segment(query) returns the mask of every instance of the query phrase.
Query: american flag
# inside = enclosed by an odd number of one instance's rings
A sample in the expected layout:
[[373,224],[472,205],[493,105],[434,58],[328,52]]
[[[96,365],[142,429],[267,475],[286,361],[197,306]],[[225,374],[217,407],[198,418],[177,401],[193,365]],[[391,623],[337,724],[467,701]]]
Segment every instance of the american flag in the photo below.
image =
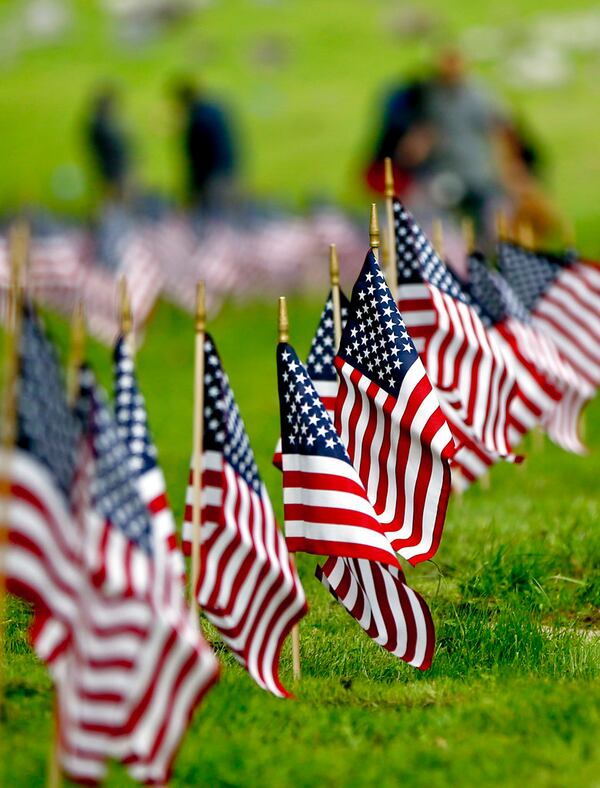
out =
[[347,610],[374,641],[409,664],[422,670],[428,669],[431,664],[435,646],[435,630],[430,611],[423,598],[406,584],[404,574],[399,566],[389,566],[368,560],[330,557],[323,566],[317,566],[316,576],[331,593]]
[[[334,411],[338,388],[338,378],[334,363],[335,352],[336,354],[332,292],[330,292],[323,308],[315,334],[312,341],[306,365],[308,374],[332,421],[334,417]],[[342,330],[346,322],[349,303],[348,299],[340,289],[340,311]],[[273,464],[281,470],[281,439],[279,439],[274,453]]]
[[52,670],[58,689],[62,763],[67,773],[79,780],[101,779],[107,757],[124,761],[133,777],[143,782],[164,782],[169,776],[171,762],[195,706],[217,676],[217,662],[182,605],[163,609],[157,602],[155,591],[157,572],[152,526],[148,512],[140,498],[128,466],[128,452],[121,440],[103,397],[87,372],[85,376],[80,407],[90,442],[88,457],[92,464],[81,471],[82,485],[89,481],[89,494],[85,514],[83,540],[86,573],[82,580],[78,616],[67,646],[59,649],[44,626],[36,635],[38,647],[53,648]]
[[450,488],[449,460],[454,452],[452,436],[419,356],[374,256],[369,252],[353,289],[350,310],[335,364],[340,377],[340,387],[336,404],[335,425],[393,547],[405,558],[414,564],[433,557],[440,541]]
[[9,531],[0,546],[6,546],[3,563],[8,590],[32,602],[38,615],[48,615],[70,628],[77,616],[81,556],[79,530],[72,516],[70,504],[70,492],[74,474],[79,432],[78,425],[68,407],[57,358],[32,311],[26,309],[23,316],[19,354],[18,405],[18,436],[15,450],[1,454],[0,474],[11,484],[9,498],[1,502]]
[[[288,695],[279,678],[279,657],[284,640],[294,625],[307,611],[304,593],[275,518],[266,488],[260,476],[243,422],[212,338],[207,335],[205,343],[204,432],[202,485],[201,572],[196,593],[199,604],[237,658],[261,687],[279,696]],[[193,476],[190,472],[184,527],[184,548],[191,553],[192,527]]]
[[556,405],[547,409],[541,420],[550,437],[560,446],[567,450],[581,453],[585,450],[578,436],[578,425],[581,411],[586,402],[593,396],[593,388],[577,374],[569,362],[562,358],[554,342],[532,324],[531,316],[507,281],[497,272],[489,269],[479,256],[472,256],[469,261],[470,291],[484,312],[483,320],[486,314],[492,322],[514,339],[513,343],[528,364],[539,370],[559,392],[560,398]]
[[396,555],[368,499],[364,488],[336,431],[333,423],[308,374],[290,344],[280,343],[277,350],[277,360],[281,422],[285,528],[288,547],[293,552],[301,551],[320,555],[362,558],[398,566]]
[[514,372],[507,364],[502,349],[486,329],[468,297],[457,280],[434,251],[427,239],[410,214],[395,199],[394,209],[397,249],[399,292],[399,306],[434,386],[439,390],[455,393],[462,404],[465,422],[484,449],[492,453],[507,456],[512,450],[508,434],[512,412],[522,412],[517,381]]
[[[114,363],[115,415],[120,437],[129,452],[129,465],[136,482],[139,495],[149,510],[153,527],[154,550],[157,558],[165,558],[165,592],[169,595],[181,596],[176,578],[184,579],[185,571],[182,555],[178,548],[175,521],[168,502],[165,479],[157,458],[157,451],[149,429],[145,401],[138,385],[133,356],[127,339],[120,336],[114,348]],[[171,581],[176,585],[169,590]]]
[[180,605],[163,606],[156,593],[157,563],[153,526],[149,513],[140,497],[129,464],[129,453],[119,434],[105,398],[89,371],[83,371],[78,412],[86,439],[82,452],[84,457],[74,498],[77,512],[84,525],[85,577],[81,589],[78,621],[70,635],[69,645],[52,664],[58,691],[61,757],[66,772],[78,780],[102,778],[107,757],[125,762],[132,777],[142,782],[163,783],[169,779],[171,764],[195,707],[218,676],[218,663],[183,604],[183,588]]
[[577,261],[569,256],[558,256],[530,251],[514,244],[503,243],[498,246],[499,269],[531,314],[531,323],[553,341],[561,354],[573,367],[579,376],[595,389],[600,385],[600,289],[598,282],[600,275],[595,267]]

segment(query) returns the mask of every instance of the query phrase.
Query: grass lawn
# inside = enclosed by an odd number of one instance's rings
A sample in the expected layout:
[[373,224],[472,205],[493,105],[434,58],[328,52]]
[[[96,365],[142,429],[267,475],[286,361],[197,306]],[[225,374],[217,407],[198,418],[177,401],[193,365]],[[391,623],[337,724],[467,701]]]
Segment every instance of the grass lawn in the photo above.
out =
[[[435,561],[408,572],[409,578],[431,604],[439,641],[432,669],[424,674],[413,670],[375,645],[313,578],[315,558],[300,555],[299,565],[311,609],[301,626],[303,674],[295,701],[278,701],[260,690],[216,643],[225,666],[221,683],[211,692],[195,719],[176,763],[173,785],[307,786],[312,785],[506,785],[589,786],[598,785],[600,719],[599,640],[582,632],[598,629],[600,600],[600,501],[597,493],[600,402],[588,411],[588,442],[597,449],[587,458],[570,457],[546,441],[542,449],[528,441],[524,466],[501,466],[492,470],[490,491],[476,487],[451,504],[444,537]],[[140,377],[177,516],[181,516],[191,437],[192,329],[191,319],[165,304],[160,306],[137,359]],[[269,462],[279,427],[274,363],[276,304],[228,305],[211,326],[279,516],[282,512],[280,478]],[[30,652],[26,642],[27,611],[13,600],[8,609],[6,653],[7,684],[4,728],[0,740],[0,763],[5,771],[2,785],[42,786],[49,743],[52,696],[49,678]],[[321,305],[297,298],[290,303],[291,337],[300,353],[305,354]],[[110,381],[109,353],[94,344],[89,352],[105,383]],[[63,322],[50,318],[50,327],[64,347],[66,332]],[[287,644],[282,659],[284,679],[291,684],[291,655]],[[115,767],[109,785],[129,785],[126,775]]]
[[[257,688],[216,642],[225,666],[222,679],[197,713],[176,764],[173,784],[179,786],[439,786],[599,786],[600,765],[600,613],[600,456],[600,401],[595,402],[586,418],[590,456],[581,459],[528,438],[522,467],[502,465],[492,471],[489,491],[478,486],[451,504],[442,545],[434,562],[407,571],[409,579],[431,604],[439,640],[432,669],[419,674],[375,645],[314,579],[315,558],[299,556],[299,566],[311,609],[301,626],[303,675],[295,701],[278,701]],[[124,46],[93,0],[72,0],[73,24],[61,46],[30,47],[13,53],[0,42],[0,144],[4,152],[0,181],[0,214],[30,200],[82,216],[94,205],[92,187],[70,202],[61,200],[52,186],[57,167],[84,163],[79,137],[85,99],[99,78],[115,77],[125,89],[127,118],[136,142],[140,177],[150,186],[174,192],[178,182],[174,131],[164,88],[171,74],[191,71],[235,105],[246,140],[246,183],[253,192],[298,203],[319,193],[350,206],[365,206],[356,174],[361,147],[369,134],[369,113],[380,87],[424,56],[420,37],[399,38],[394,23],[400,4],[387,0],[215,0],[165,37],[141,47]],[[580,55],[572,80],[551,90],[508,88],[502,75],[503,59],[481,66],[480,72],[517,104],[548,148],[551,189],[562,208],[574,218],[585,252],[600,254],[597,214],[600,167],[595,148],[600,94],[597,57]],[[275,373],[276,303],[227,304],[211,326],[279,517],[282,513],[280,477],[269,463],[279,428]],[[161,303],[138,358],[139,373],[176,514],[180,520],[190,452],[193,330],[191,318]],[[27,647],[27,609],[13,599],[7,608],[5,703],[0,734],[0,786],[43,786],[50,738],[52,695],[50,681]],[[485,23],[518,40],[542,14],[571,13],[591,7],[585,1],[541,0],[448,3],[430,0],[424,6],[442,19],[441,39]],[[290,301],[291,339],[302,357],[307,351],[322,304],[296,297]],[[89,353],[105,384],[111,380],[109,351],[92,343]],[[63,348],[67,345],[65,323],[49,316],[49,325]],[[0,3],[0,25],[15,13],[19,0]],[[287,645],[282,660],[284,681],[291,685],[291,656]],[[129,785],[126,775],[115,767],[109,785]]]

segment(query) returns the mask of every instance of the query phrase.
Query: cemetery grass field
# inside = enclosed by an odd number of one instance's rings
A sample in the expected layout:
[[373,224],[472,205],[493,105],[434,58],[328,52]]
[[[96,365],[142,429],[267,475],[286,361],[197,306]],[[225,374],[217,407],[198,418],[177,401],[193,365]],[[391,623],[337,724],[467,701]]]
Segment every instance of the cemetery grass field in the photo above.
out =
[[[489,491],[477,486],[450,505],[444,536],[436,559],[406,574],[430,604],[438,632],[433,668],[421,674],[377,647],[314,579],[315,557],[300,555],[298,562],[311,610],[301,624],[302,677],[294,701],[278,701],[257,688],[214,638],[223,666],[222,678],[197,713],[175,764],[173,786],[329,786],[591,786],[600,785],[600,528],[600,404],[598,400],[587,410],[586,429],[590,455],[581,459],[531,437],[524,442],[525,464],[493,468]],[[362,147],[369,136],[369,116],[380,88],[423,57],[422,45],[393,35],[393,0],[291,0],[282,3],[235,0],[208,3],[193,24],[178,24],[168,37],[139,48],[114,44],[114,35],[93,1],[73,0],[74,23],[60,46],[29,47],[15,54],[3,44],[0,61],[0,143],[4,151],[0,181],[0,214],[31,202],[83,218],[94,209],[94,189],[66,201],[54,189],[57,167],[86,166],[79,136],[88,91],[105,77],[116,78],[124,90],[126,117],[137,145],[137,168],[146,185],[174,193],[180,181],[172,115],[164,90],[172,74],[193,72],[235,107],[245,136],[245,180],[250,192],[300,205],[308,195],[321,195],[367,214],[357,178]],[[574,220],[583,251],[600,256],[597,220],[600,186],[597,134],[600,87],[598,60],[579,60],[572,81],[548,91],[505,86],[501,59],[484,65],[478,72],[515,102],[544,144],[549,160],[548,183],[560,207]],[[139,374],[175,513],[181,521],[191,441],[193,320],[167,304],[159,304],[138,357]],[[279,428],[275,368],[276,303],[227,304],[211,326],[280,521],[282,514],[280,477],[269,464]],[[43,786],[51,736],[52,688],[44,668],[34,658],[27,643],[28,610],[10,599],[6,611],[0,739],[0,786]],[[430,0],[426,6],[443,17],[442,39],[483,24],[502,27],[518,37],[542,14],[573,13],[591,6],[585,1],[541,0],[448,3]],[[306,354],[322,305],[313,299],[290,300],[291,340],[302,357]],[[90,342],[90,356],[104,383],[110,384],[110,352]],[[65,352],[67,341],[66,323],[48,314],[48,326]],[[284,683],[292,688],[290,648],[287,643],[281,660]],[[131,785],[122,769],[112,768],[109,786]],[[0,24],[12,13],[19,0],[0,3]]]
[[[598,479],[600,468],[600,401],[588,410],[586,428],[591,455],[579,459],[530,437],[523,448],[528,458],[521,467],[505,465],[492,470],[490,490],[473,487],[461,501],[452,500],[440,550],[433,561],[408,572],[409,579],[430,603],[437,629],[437,648],[432,669],[420,674],[375,645],[314,579],[315,557],[301,555],[298,563],[311,609],[301,624],[302,676],[293,702],[274,699],[256,687],[205,626],[223,663],[222,679],[197,713],[175,765],[173,786],[265,786],[462,785],[597,786],[600,769],[600,642],[600,547]],[[181,519],[190,448],[193,320],[166,304],[160,304],[138,356],[138,370],[176,515]],[[279,518],[282,514],[280,478],[269,462],[279,428],[275,373],[276,304],[265,303],[242,307],[230,302],[210,326],[221,353]],[[0,751],[0,785],[43,786],[50,739],[52,689],[45,670],[32,655],[27,642],[28,612],[24,605],[10,599],[6,615],[5,694]],[[290,300],[291,338],[301,355],[306,353],[321,307],[314,300]],[[105,384],[111,383],[109,351],[90,343],[90,355]],[[50,332],[66,347],[66,323],[48,315]],[[283,682],[292,687],[289,642],[282,655]],[[130,785],[124,772],[113,766],[108,785]]]

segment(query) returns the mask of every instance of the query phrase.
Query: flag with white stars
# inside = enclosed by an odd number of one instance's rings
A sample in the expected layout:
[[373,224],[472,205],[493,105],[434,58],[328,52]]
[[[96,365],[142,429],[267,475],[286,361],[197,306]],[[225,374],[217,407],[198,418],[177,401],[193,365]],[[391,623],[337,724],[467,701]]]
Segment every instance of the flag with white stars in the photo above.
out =
[[508,434],[513,408],[520,409],[518,382],[514,369],[510,366],[495,338],[490,335],[479,314],[480,310],[455,276],[438,256],[412,216],[399,201],[394,200],[394,213],[398,268],[399,296],[398,305],[419,351],[430,379],[442,399],[448,394],[451,401],[460,403],[461,421],[486,451],[503,456],[511,455],[512,449]]
[[[149,512],[152,525],[154,547],[159,563],[164,559],[167,565],[165,575],[165,592],[176,599],[182,596],[183,590],[182,582],[185,574],[183,559],[177,544],[175,521],[167,498],[165,477],[158,462],[157,450],[150,432],[145,401],[138,384],[133,356],[127,340],[122,335],[116,343],[114,351],[114,406],[119,435],[128,452],[128,463],[139,494]],[[170,588],[171,583],[178,587]]]
[[554,342],[560,353],[582,379],[595,389],[600,385],[600,273],[596,267],[577,261],[568,255],[560,257],[532,251],[515,244],[499,243],[498,248],[499,270],[531,313],[531,323]]
[[382,272],[370,251],[354,286],[348,317],[335,363],[340,379],[340,389],[336,403],[335,420],[336,427],[378,517],[395,549],[414,565],[435,555],[440,540],[450,488],[449,461],[454,452],[452,436],[428,377]]
[[303,551],[320,555],[364,558],[398,566],[398,560],[368,499],[363,485],[307,372],[290,344],[280,343],[277,349],[277,362],[280,406],[285,529],[288,547],[293,552]]
[[71,627],[75,615],[80,582],[81,547],[78,529],[71,512],[70,499],[75,471],[80,431],[78,423],[69,409],[57,355],[33,310],[23,309],[18,357],[17,437],[14,451],[0,451],[0,472],[6,474],[11,485],[10,496],[2,502],[5,520],[0,525],[1,530],[7,529],[0,540],[0,551],[7,589],[30,602],[37,614],[44,610],[65,627]]
[[[330,292],[323,308],[306,363],[307,372],[332,421],[338,388],[338,379],[334,364],[334,358],[336,353],[332,294]],[[341,327],[345,327],[349,302],[344,293],[340,290],[340,297]],[[281,471],[281,439],[278,439],[273,458],[273,464]]]
[[[196,592],[199,604],[209,620],[214,624],[239,661],[260,686],[276,695],[284,697],[288,695],[279,678],[279,655],[286,636],[307,610],[304,593],[282,534],[277,525],[268,493],[259,473],[244,424],[212,338],[208,334],[205,339],[204,428],[201,485],[201,572]],[[184,526],[184,547],[191,553],[192,530],[193,476],[190,471]]]

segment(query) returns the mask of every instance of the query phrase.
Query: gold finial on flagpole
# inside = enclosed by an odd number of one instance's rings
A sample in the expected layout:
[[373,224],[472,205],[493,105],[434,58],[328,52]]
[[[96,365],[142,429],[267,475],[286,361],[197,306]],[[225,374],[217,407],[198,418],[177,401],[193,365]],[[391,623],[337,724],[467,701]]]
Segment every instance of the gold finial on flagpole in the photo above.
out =
[[205,332],[206,320],[205,289],[205,284],[203,280],[201,280],[197,283],[196,294],[196,302],[195,325],[196,332]]
[[376,257],[380,244],[380,233],[378,220],[377,207],[375,203],[371,203],[369,231],[369,238],[370,246]]
[[508,227],[508,221],[506,213],[504,210],[499,210],[496,214],[495,220],[497,240],[502,242],[503,241],[507,241],[509,236]]
[[119,280],[120,321],[120,327],[122,335],[127,337],[132,334],[133,326],[132,312],[126,277],[122,275]]
[[462,220],[461,225],[463,238],[464,238],[467,256],[472,254],[475,250],[475,232],[473,218],[466,216]]
[[192,558],[190,599],[192,615],[197,616],[199,611],[199,604],[197,592],[201,568],[201,530],[203,444],[204,422],[205,335],[206,318],[205,297],[205,282],[201,280],[197,282],[196,293],[195,338],[193,429],[192,468]]
[[334,336],[335,350],[338,350],[341,339],[342,330],[341,315],[340,282],[339,260],[338,262],[336,245],[331,243],[330,248],[330,278],[332,297],[332,306],[334,326]]
[[531,223],[527,221],[522,221],[518,223],[517,232],[517,238],[520,245],[529,250],[535,250],[535,235],[533,227]]
[[393,198],[395,193],[393,172],[392,161],[390,157],[386,157],[384,160],[384,196],[387,198]]
[[287,305],[287,301],[285,296],[280,296],[279,299],[278,328],[278,343],[287,343],[289,340],[289,323]]
[[85,338],[85,321],[84,310],[82,302],[78,301],[74,309],[71,321],[71,335],[69,355],[67,366],[67,397],[69,405],[73,407],[77,399],[79,388],[79,371],[84,358]]
[[434,249],[438,256],[443,260],[444,258],[444,244],[443,223],[440,218],[437,218],[432,221],[432,241]]

